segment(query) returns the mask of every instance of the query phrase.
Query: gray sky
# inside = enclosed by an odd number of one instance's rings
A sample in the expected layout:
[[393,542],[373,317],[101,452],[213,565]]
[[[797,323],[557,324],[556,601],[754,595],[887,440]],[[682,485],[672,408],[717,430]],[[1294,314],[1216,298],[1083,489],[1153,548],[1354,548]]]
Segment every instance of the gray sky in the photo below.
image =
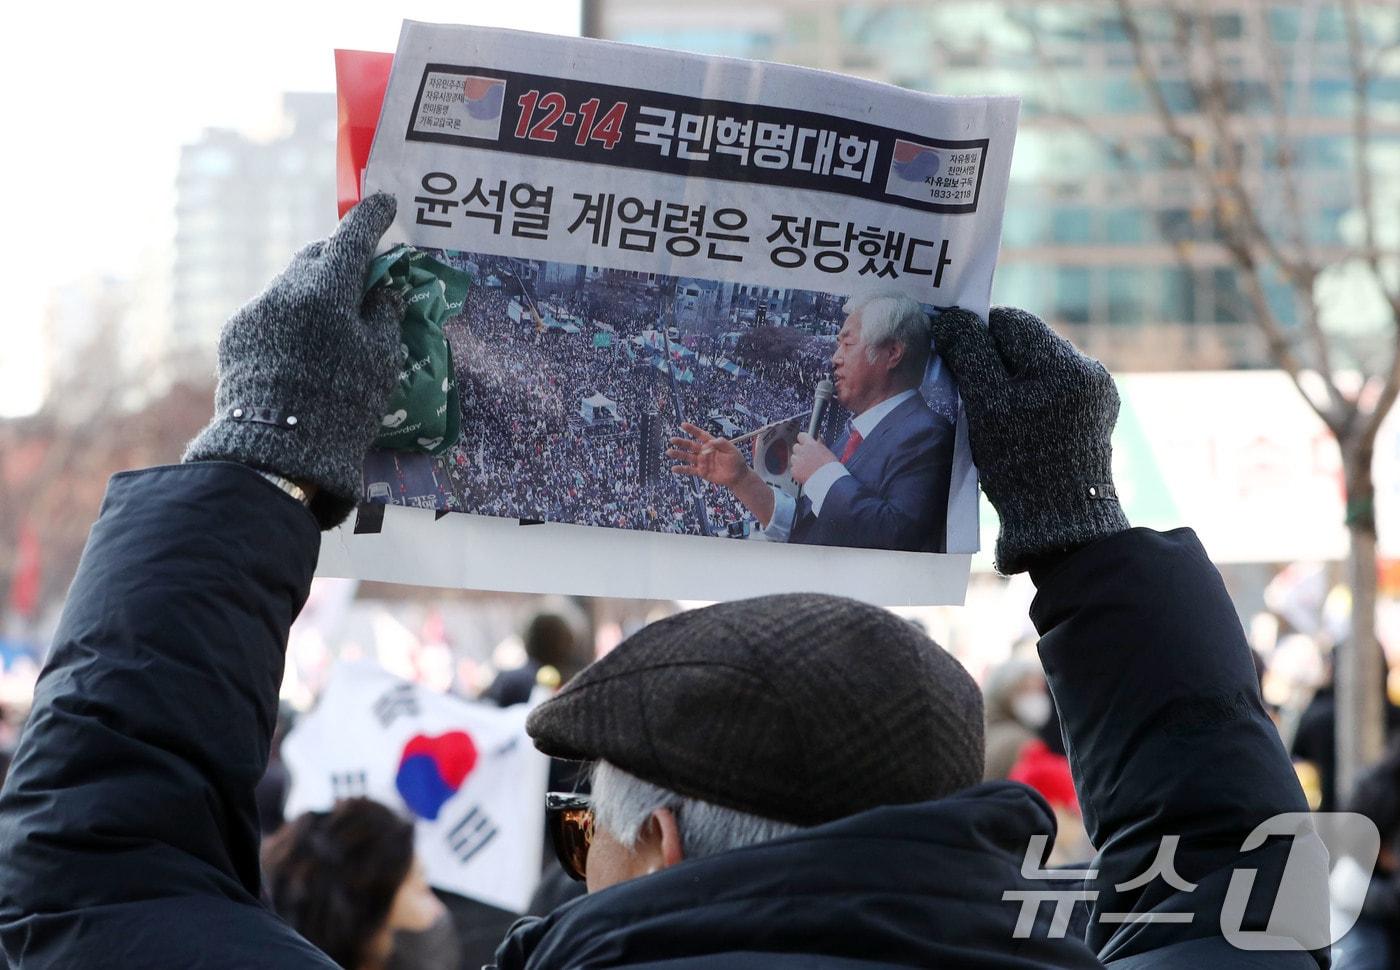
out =
[[0,416],[30,412],[39,404],[42,313],[51,290],[64,279],[89,274],[132,276],[145,256],[166,245],[173,232],[173,185],[180,147],[209,126],[264,131],[278,123],[282,91],[334,91],[333,49],[394,50],[402,19],[509,27],[565,34],[578,33],[578,0],[512,0],[492,3],[436,0],[389,3],[247,0],[226,4],[75,2],[10,5],[0,41],[0,90],[5,90],[7,135],[0,162],[6,223],[0,256],[9,283],[0,331]]

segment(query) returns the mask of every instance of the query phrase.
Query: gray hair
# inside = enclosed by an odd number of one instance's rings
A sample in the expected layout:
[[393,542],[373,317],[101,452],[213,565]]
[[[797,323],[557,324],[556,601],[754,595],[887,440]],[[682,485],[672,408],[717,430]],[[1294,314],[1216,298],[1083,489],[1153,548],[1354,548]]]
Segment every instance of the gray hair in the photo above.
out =
[[643,827],[656,809],[668,807],[675,815],[685,858],[699,858],[771,840],[799,831],[801,826],[764,818],[675,793],[637,778],[605,761],[598,761],[593,769],[591,801],[596,825],[604,829],[627,849],[635,848]]
[[931,351],[932,332],[929,318],[918,303],[903,293],[878,290],[849,298],[842,310],[848,316],[860,313],[861,339],[866,346],[867,357],[873,364],[877,348],[892,342],[898,342],[904,347],[905,357],[902,366],[911,376],[922,377]]

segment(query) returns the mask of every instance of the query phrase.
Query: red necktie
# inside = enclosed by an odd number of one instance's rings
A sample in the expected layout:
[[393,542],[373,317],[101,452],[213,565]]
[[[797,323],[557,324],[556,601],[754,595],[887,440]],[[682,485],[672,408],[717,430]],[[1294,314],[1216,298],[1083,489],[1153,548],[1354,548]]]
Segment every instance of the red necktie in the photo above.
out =
[[863,440],[861,433],[857,430],[853,428],[847,442],[839,461],[842,465],[849,461]]

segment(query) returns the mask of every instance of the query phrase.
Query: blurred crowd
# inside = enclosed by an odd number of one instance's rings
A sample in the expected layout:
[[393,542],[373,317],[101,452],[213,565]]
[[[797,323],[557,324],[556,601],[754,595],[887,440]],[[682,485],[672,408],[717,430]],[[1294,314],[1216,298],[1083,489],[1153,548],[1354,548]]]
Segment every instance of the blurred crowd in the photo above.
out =
[[[1275,724],[1313,812],[1356,812],[1369,818],[1380,832],[1380,852],[1372,879],[1355,861],[1366,858],[1365,846],[1334,846],[1332,889],[1333,923],[1357,921],[1332,949],[1334,970],[1393,970],[1400,967],[1400,729],[1400,666],[1375,687],[1383,693],[1389,746],[1385,758],[1365,772],[1349,791],[1339,790],[1337,779],[1337,702],[1333,681],[1335,651],[1345,648],[1345,589],[1318,587],[1325,572],[1307,565],[1285,569],[1264,594],[1273,610],[1256,615],[1251,625],[1253,656],[1266,710]],[[982,680],[986,714],[986,778],[1023,782],[1038,791],[1052,807],[1059,831],[1046,861],[1047,865],[1080,869],[1094,857],[1076,796],[1055,705],[1029,642],[1015,648],[1012,659],[988,669]]]
[[[654,603],[647,612],[621,610],[602,623],[568,600],[550,600],[546,612],[521,613],[530,600],[471,611],[429,610],[413,625],[381,607],[356,611],[354,583],[321,580],[290,640],[287,683],[270,765],[257,793],[268,901],[303,933],[351,970],[477,967],[486,962],[517,914],[429,887],[414,851],[413,825],[391,808],[362,798],[345,799],[330,810],[288,819],[283,815],[292,779],[280,753],[281,741],[298,717],[312,706],[335,660],[371,659],[397,675],[440,691],[505,707],[546,697],[631,631],[661,614]],[[1335,867],[1333,897],[1340,914],[1357,917],[1357,927],[1335,947],[1334,965],[1344,970],[1400,967],[1400,730],[1386,757],[1346,792],[1337,788],[1335,729],[1337,715],[1330,658],[1346,639],[1345,610],[1318,570],[1290,566],[1263,593],[1267,608],[1248,622],[1262,695],[1314,811],[1357,811],[1374,821],[1382,837],[1376,878],[1368,881],[1345,863]],[[992,662],[963,645],[960,653],[983,687],[987,780],[1012,780],[1035,788],[1055,814],[1058,832],[1043,865],[1081,868],[1096,852],[1085,830],[1056,709],[1032,641],[1007,628],[1005,638],[1021,636]],[[0,684],[0,769],[7,767],[22,727],[38,668],[34,657],[6,657]],[[546,840],[531,914],[541,915],[584,891],[556,863]],[[565,762],[551,763],[550,791],[587,791],[588,781]],[[1389,726],[1400,726],[1400,676],[1383,682]]]

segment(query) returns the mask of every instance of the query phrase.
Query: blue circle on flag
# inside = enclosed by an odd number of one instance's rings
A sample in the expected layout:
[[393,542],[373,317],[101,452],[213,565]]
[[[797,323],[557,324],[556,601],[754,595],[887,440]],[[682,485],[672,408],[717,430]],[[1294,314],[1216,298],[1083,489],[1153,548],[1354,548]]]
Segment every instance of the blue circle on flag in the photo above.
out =
[[770,474],[779,475],[787,471],[789,463],[789,449],[788,442],[784,439],[779,439],[771,444],[765,452],[764,459],[765,468]]

